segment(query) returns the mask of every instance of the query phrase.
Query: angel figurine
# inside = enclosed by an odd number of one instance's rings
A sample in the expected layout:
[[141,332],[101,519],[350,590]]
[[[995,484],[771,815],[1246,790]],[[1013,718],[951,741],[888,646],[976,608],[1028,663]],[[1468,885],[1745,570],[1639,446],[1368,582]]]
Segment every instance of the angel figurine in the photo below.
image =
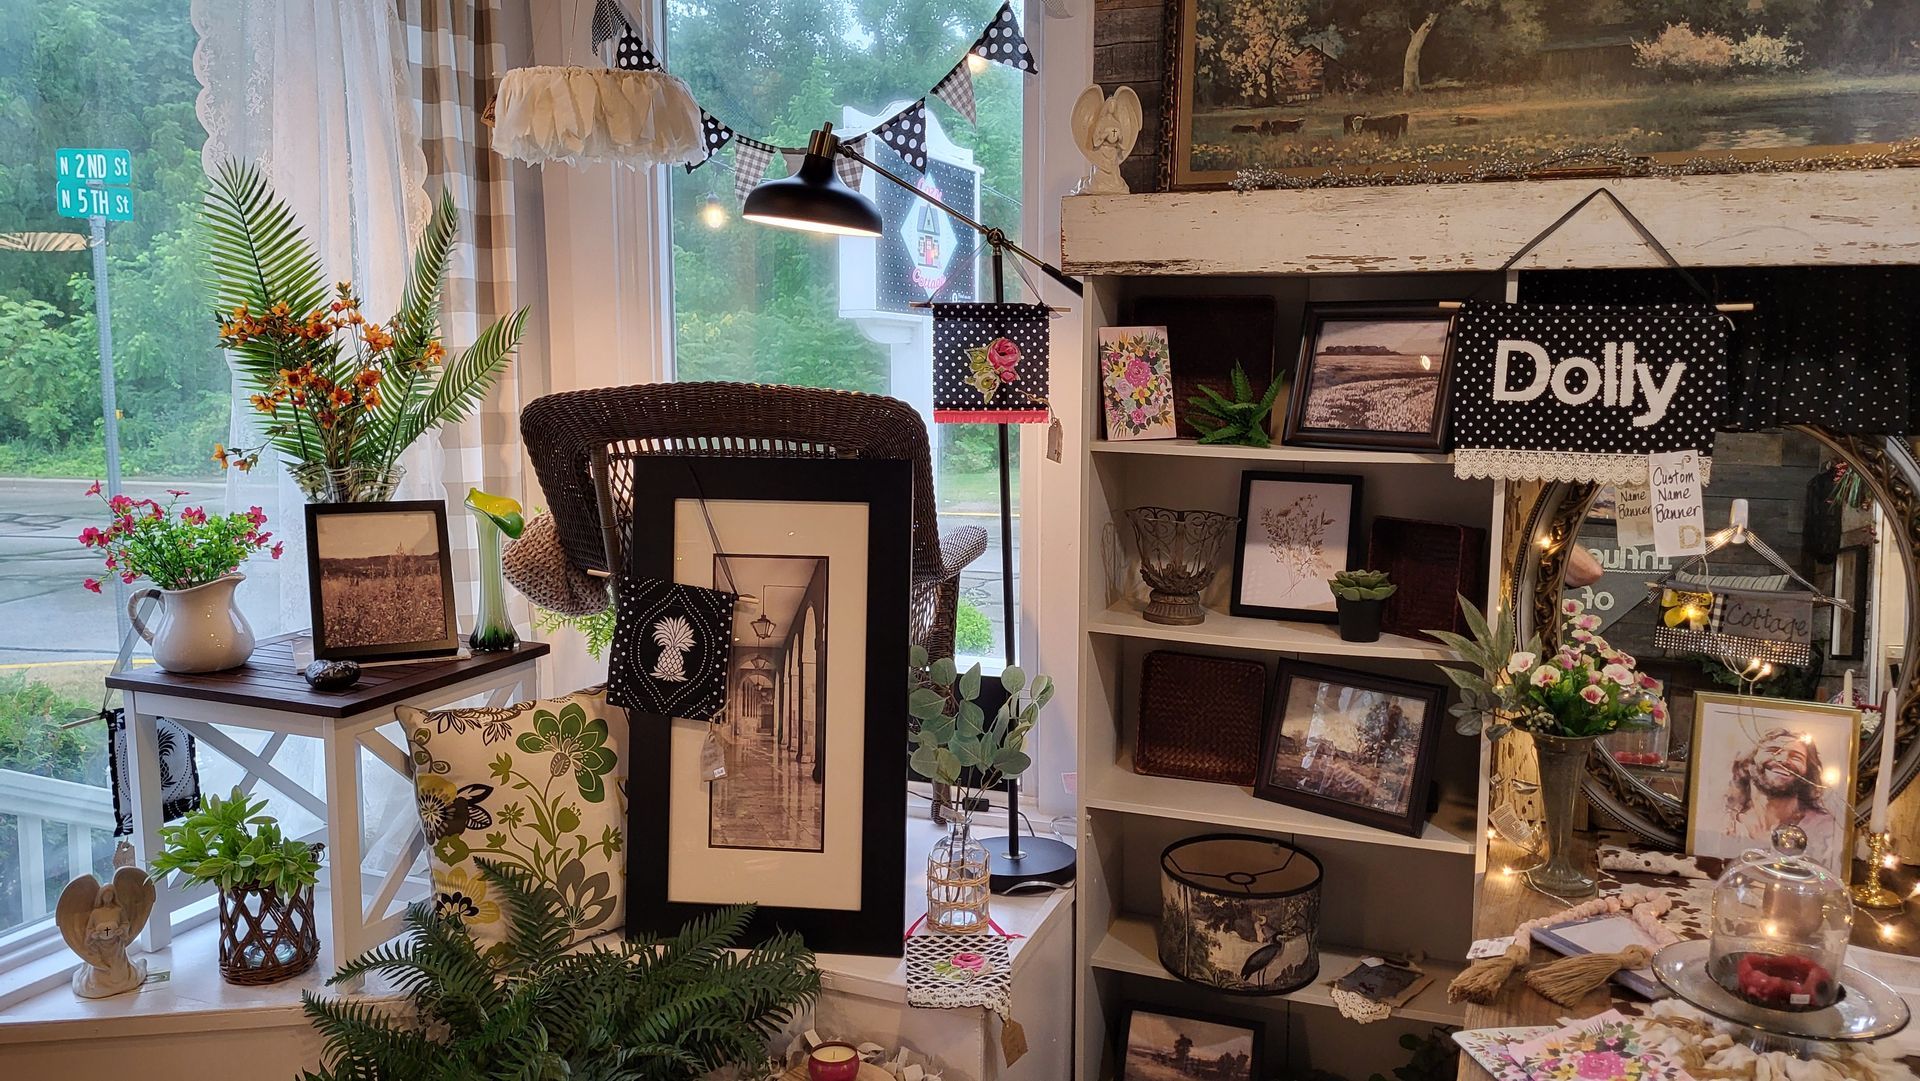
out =
[[68,946],[87,963],[74,971],[72,982],[74,993],[83,998],[105,998],[138,988],[146,980],[147,960],[129,961],[127,949],[146,924],[156,901],[156,889],[146,870],[124,866],[116,870],[110,884],[103,886],[93,874],[85,874],[71,881],[60,896],[55,913],[56,924]]
[[1089,86],[1080,95],[1072,111],[1071,125],[1079,151],[1094,166],[1092,178],[1080,188],[1084,193],[1105,194],[1124,194],[1131,191],[1120,173],[1120,166],[1133,149],[1143,123],[1143,112],[1138,96],[1130,87],[1122,86],[1108,99],[1098,86]]

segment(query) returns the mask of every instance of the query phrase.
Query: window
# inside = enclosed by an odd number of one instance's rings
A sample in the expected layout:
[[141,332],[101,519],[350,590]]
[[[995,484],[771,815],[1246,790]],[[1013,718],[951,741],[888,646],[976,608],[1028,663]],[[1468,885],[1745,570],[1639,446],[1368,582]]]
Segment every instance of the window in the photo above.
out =
[[[186,489],[211,510],[223,509],[224,489],[207,454],[229,429],[229,379],[211,332],[192,224],[203,179],[192,57],[196,41],[184,0],[11,0],[0,20],[0,108],[9,136],[0,147],[0,493],[0,860],[0,958],[44,927],[61,888],[76,873],[109,869],[112,821],[103,724],[66,725],[101,704],[101,679],[118,649],[126,590],[87,593],[80,582],[101,569],[74,538],[105,515],[83,491],[105,477],[107,424],[116,426],[124,488],[131,496],[165,498],[165,488]],[[56,152],[62,148],[124,148],[132,170],[125,201],[102,227],[104,249],[91,246],[89,219],[60,216],[56,209]],[[105,273],[118,416],[103,419],[96,271]]]
[[[869,172],[862,184],[889,224],[879,240],[830,238],[758,226],[738,219],[732,148],[691,173],[672,171],[672,234],[675,378],[796,384],[891,395],[915,405],[929,424],[942,532],[973,524],[990,531],[989,551],[963,572],[958,651],[991,659],[1003,653],[997,434],[992,426],[932,424],[930,315],[909,301],[991,299],[992,280],[984,245],[973,231]],[[802,146],[823,121],[852,137],[892,115],[940,81],[994,15],[998,0],[925,0],[884,10],[817,0],[672,2],[667,5],[668,67],[687,81],[702,106],[740,133],[779,146]],[[931,165],[924,177],[870,139],[867,156],[1014,236],[1021,225],[1022,75],[1009,67],[974,61],[978,124],[929,96]],[[1017,297],[1018,279],[1008,268],[1009,297]],[[868,21],[876,9],[889,13],[884,23]],[[783,175],[777,159],[767,175]]]

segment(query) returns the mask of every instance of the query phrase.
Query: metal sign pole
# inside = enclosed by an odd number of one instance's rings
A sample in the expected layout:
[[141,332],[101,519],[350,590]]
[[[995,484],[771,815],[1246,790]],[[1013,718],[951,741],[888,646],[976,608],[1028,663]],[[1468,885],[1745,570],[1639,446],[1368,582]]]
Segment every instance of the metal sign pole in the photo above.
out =
[[[94,302],[98,332],[105,466],[105,488],[110,497],[122,494],[122,486],[115,370],[111,328],[107,257],[106,218],[97,215],[89,217],[95,295]],[[125,641],[131,628],[127,608],[128,592],[125,584],[118,576],[114,576],[115,619],[119,639]],[[91,186],[102,187],[96,180]]]

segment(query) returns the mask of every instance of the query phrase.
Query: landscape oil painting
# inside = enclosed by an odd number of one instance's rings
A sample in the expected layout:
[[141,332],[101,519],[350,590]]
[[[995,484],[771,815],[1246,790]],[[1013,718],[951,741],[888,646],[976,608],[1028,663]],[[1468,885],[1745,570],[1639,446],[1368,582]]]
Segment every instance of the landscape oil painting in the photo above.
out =
[[1439,451],[1443,449],[1451,315],[1430,305],[1354,308],[1338,306],[1310,311],[1283,441],[1288,445],[1359,449],[1390,448]]
[[1429,760],[1445,691],[1439,685],[1391,679],[1337,668],[1295,663],[1281,666],[1274,722],[1269,725],[1256,792],[1259,797],[1411,834],[1417,833],[1424,818]]
[[315,656],[329,659],[392,659],[454,653],[458,648],[444,502],[410,501],[406,502],[307,505],[308,549]]
[[1402,171],[1415,165],[1463,175],[1488,161],[1530,165],[1560,154],[1598,149],[1670,163],[1708,157],[1752,160],[1880,150],[1920,137],[1920,4],[1882,0],[1270,0],[1171,0],[1168,31],[1175,78],[1167,82],[1168,181],[1175,189],[1219,185],[1253,165],[1300,173]]
[[1253,1081],[1258,1057],[1259,1029],[1242,1022],[1192,1017],[1136,1007],[1128,1017],[1120,1076],[1122,1081],[1194,1081],[1202,1078],[1223,1081]]

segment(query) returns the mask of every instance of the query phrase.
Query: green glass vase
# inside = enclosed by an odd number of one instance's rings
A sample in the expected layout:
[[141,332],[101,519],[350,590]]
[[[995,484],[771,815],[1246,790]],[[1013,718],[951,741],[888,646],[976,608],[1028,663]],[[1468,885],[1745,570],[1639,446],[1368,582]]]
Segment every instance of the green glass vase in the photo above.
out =
[[478,550],[478,598],[476,621],[469,640],[470,647],[475,653],[513,650],[519,641],[508,613],[502,566],[502,531],[490,516],[484,513],[476,515]]

